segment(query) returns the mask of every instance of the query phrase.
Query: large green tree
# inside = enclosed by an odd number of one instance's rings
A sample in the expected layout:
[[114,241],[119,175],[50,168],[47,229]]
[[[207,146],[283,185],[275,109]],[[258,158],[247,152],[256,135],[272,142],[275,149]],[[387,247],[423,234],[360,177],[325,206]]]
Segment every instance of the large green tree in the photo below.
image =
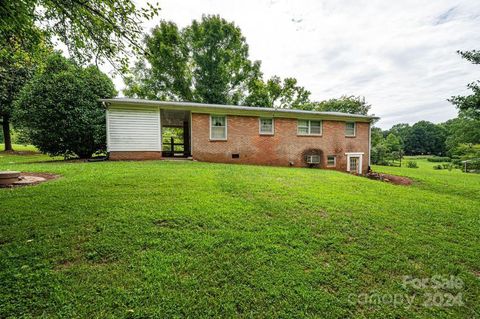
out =
[[[468,88],[472,90],[472,94],[465,96],[456,96],[452,97],[449,101],[453,103],[460,111],[469,116],[473,118],[480,119],[480,81],[476,81],[467,85]],[[476,65],[480,64],[480,51],[474,50],[472,51],[459,51],[458,53],[464,58]]]
[[[100,63],[108,60],[118,70],[126,70],[131,53],[144,53],[140,42],[143,33],[142,20],[153,18],[159,11],[158,5],[152,5],[148,3],[146,7],[138,7],[133,0],[7,0],[0,2],[0,92],[0,114],[2,121],[6,149],[11,149],[10,127],[9,123],[12,111],[13,100],[22,87],[31,75],[30,66],[31,60],[36,58],[39,47],[55,43],[59,41],[65,45],[73,58],[80,63],[91,62]],[[38,65],[41,60],[37,60],[34,64]],[[25,55],[29,56],[28,60]]]
[[105,135],[105,111],[98,98],[110,98],[116,95],[112,81],[95,66],[91,66],[84,68],[58,54],[53,54],[48,57],[45,66],[22,90],[16,103],[16,110],[14,120],[15,125],[25,131],[29,139],[40,151],[53,155],[61,155],[65,157],[77,156],[81,158],[87,158],[96,152],[104,150],[106,142]]
[[444,127],[427,121],[420,121],[412,125],[404,142],[404,152],[409,155],[430,154],[441,155],[445,153],[446,149],[445,145],[446,135],[446,131]]
[[119,67],[126,67],[129,53],[141,50],[139,43],[143,30],[141,20],[153,18],[158,12],[158,6],[147,3],[147,7],[138,7],[133,0],[9,0],[0,2],[0,47],[5,46],[12,38],[21,39],[21,45],[24,51],[28,51],[44,38],[53,42],[57,39],[64,43],[72,55],[77,61],[88,62],[95,60],[107,60]]
[[5,150],[12,150],[11,131],[10,123],[14,107],[14,102],[23,87],[33,75],[36,68],[40,63],[36,61],[41,61],[40,57],[40,50],[36,50],[35,54],[30,54],[26,52],[21,48],[21,43],[12,40],[8,44],[0,48],[0,121],[2,125],[2,134],[4,138]]
[[148,53],[144,59],[140,59],[125,80],[126,88],[124,92],[127,96],[151,99],[194,101],[192,102],[227,104],[239,104],[268,107],[289,107],[298,108],[309,102],[310,92],[297,84],[297,79],[287,77],[283,80],[276,76],[264,81],[260,61],[251,61],[249,57],[249,48],[240,28],[216,15],[203,16],[200,21],[194,20],[191,25],[181,29],[174,22],[162,21],[145,38],[145,46]]
[[148,53],[146,57],[147,63],[140,61],[126,81],[127,88],[124,93],[129,96],[174,100],[182,100],[208,103],[231,104],[238,104],[244,98],[248,83],[253,75],[258,72],[259,64],[248,60],[248,46],[239,28],[233,23],[227,21],[218,16],[205,16],[199,21],[194,20],[191,25],[181,30],[173,22],[161,21],[145,39],[145,45]]
[[404,145],[406,139],[409,134],[411,127],[408,123],[400,123],[392,126],[390,130],[386,131],[385,132],[385,136],[388,136],[388,134],[392,133],[400,138],[402,145]]
[[480,120],[473,117],[465,114],[467,112],[460,112],[458,117],[454,119],[448,121],[443,125],[447,132],[446,147],[449,153],[452,154],[456,147],[461,144],[480,144]]

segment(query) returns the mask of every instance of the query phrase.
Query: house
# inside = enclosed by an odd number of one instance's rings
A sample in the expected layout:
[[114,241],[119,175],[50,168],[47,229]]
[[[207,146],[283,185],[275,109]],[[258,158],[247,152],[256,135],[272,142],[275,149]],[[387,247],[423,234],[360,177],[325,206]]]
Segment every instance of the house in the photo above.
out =
[[[317,167],[363,174],[367,171],[370,159],[370,130],[372,122],[376,117],[335,112],[322,112],[286,109],[178,102],[156,101],[126,98],[102,99],[106,109],[108,154],[111,160],[140,160],[182,156],[208,162],[236,163],[304,167]],[[180,133],[180,138],[174,139],[165,135],[173,127]]]

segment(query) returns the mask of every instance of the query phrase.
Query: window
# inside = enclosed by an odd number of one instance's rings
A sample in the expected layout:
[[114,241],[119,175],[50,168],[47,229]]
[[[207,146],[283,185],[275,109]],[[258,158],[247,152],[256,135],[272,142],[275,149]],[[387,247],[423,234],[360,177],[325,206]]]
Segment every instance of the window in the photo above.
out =
[[260,118],[259,121],[259,132],[260,134],[264,134],[273,135],[274,133],[274,120],[271,118]]
[[213,116],[212,114],[210,122],[210,139],[213,140],[226,140],[227,138],[227,121],[226,116]]
[[354,122],[346,122],[345,131],[345,135],[348,136],[354,137],[356,134],[356,123]]
[[297,134],[300,135],[321,135],[322,133],[322,122],[320,121],[306,120],[298,120],[297,130]]
[[320,164],[320,156],[318,155],[306,155],[306,160],[307,164]]
[[327,166],[330,167],[335,167],[336,165],[336,156],[332,155],[328,155],[327,158]]

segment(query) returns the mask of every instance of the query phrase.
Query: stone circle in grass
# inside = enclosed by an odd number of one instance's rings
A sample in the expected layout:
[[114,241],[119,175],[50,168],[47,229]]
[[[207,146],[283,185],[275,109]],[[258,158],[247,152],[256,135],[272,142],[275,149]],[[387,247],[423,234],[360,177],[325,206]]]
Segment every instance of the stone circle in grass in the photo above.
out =
[[16,171],[0,171],[0,187],[6,188],[21,186],[35,185],[49,180],[58,178],[60,176],[55,174],[45,173],[22,172]]

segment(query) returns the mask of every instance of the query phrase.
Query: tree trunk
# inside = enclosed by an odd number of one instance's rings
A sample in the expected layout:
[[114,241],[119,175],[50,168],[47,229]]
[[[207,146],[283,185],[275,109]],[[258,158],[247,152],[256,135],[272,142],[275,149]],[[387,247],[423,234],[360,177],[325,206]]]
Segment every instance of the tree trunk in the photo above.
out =
[[9,151],[13,150],[12,147],[10,129],[10,118],[8,115],[4,115],[3,118],[2,127],[3,125],[3,132],[5,148],[5,151]]

